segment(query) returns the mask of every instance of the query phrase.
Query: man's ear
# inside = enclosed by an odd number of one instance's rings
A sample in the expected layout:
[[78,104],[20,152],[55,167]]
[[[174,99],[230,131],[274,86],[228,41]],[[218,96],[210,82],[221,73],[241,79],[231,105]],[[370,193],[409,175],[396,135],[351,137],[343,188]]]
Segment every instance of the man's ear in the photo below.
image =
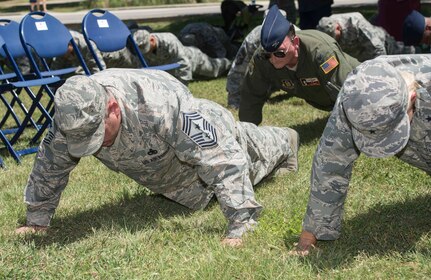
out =
[[115,98],[113,98],[111,97],[108,102],[108,106],[107,110],[108,114],[114,113],[116,117],[117,116],[118,117],[121,113],[119,105]]
[[414,104],[416,100],[417,96],[417,95],[416,91],[413,91],[410,96],[410,100],[412,104]]
[[296,50],[297,49],[299,48],[299,41],[300,41],[298,36],[296,34],[292,41],[293,44]]
[[150,44],[150,51],[155,50],[153,49],[157,48],[157,40],[154,36],[150,35],[150,40],[149,38]]

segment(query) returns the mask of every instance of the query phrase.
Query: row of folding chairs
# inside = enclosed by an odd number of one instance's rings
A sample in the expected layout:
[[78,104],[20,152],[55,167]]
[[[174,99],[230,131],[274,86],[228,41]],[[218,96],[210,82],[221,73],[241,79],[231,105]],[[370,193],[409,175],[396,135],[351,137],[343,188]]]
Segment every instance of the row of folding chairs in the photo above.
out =
[[[74,73],[77,67],[70,67],[59,69],[50,69],[50,59],[63,56],[72,51],[86,75],[92,75],[75,41],[66,26],[50,14],[42,12],[33,12],[26,15],[20,23],[8,20],[0,20],[0,55],[6,60],[10,72],[0,67],[0,97],[5,109],[0,111],[3,115],[0,121],[0,139],[12,157],[19,163],[22,155],[36,152],[39,140],[51,123],[54,110],[53,102],[55,91],[64,81],[63,77]],[[142,68],[150,68],[162,70],[170,70],[180,67],[176,64],[149,66],[135,41],[131,32],[128,28],[118,17],[106,10],[95,9],[88,12],[84,17],[82,23],[82,31],[89,50],[97,64],[99,70],[103,70],[103,65],[96,54],[96,49],[102,52],[114,52],[131,45],[134,54],[138,57]],[[17,148],[17,143],[25,131],[31,131],[29,147]],[[23,74],[16,59],[28,59],[32,72]],[[0,167],[5,165],[0,156]]]

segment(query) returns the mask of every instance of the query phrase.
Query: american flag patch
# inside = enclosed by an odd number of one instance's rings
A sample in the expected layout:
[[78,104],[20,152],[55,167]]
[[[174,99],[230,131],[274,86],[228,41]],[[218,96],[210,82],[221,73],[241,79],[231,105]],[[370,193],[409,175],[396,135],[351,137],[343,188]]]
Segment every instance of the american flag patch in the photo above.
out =
[[203,148],[208,148],[213,147],[217,145],[217,136],[216,129],[201,116],[197,113],[183,113],[183,122],[182,131],[194,142],[198,145]]
[[320,65],[321,68],[325,74],[327,74],[339,65],[339,63],[335,57],[336,56],[331,56],[330,58]]

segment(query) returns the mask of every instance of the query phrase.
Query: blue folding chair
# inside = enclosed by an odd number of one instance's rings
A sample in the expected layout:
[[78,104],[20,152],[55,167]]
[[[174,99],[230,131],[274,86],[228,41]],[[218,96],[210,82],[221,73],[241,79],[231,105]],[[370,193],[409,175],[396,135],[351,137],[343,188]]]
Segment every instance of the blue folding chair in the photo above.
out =
[[[42,104],[40,101],[44,95],[48,95],[50,101],[55,96],[50,87],[56,88],[61,81],[59,77],[36,78],[30,80],[26,80],[15,61],[15,60],[4,39],[0,35],[0,55],[8,61],[14,72],[7,73],[0,67],[0,80],[3,82],[0,85],[0,95],[7,110],[0,110],[0,112],[8,113],[14,117],[15,127],[6,127],[6,122],[2,122],[0,129],[0,139],[14,159],[19,162],[22,155],[33,153],[37,151],[37,147],[26,148],[19,150],[14,146],[26,128],[32,126],[36,129],[35,134],[29,144],[34,145],[52,121],[51,115]],[[21,107],[23,114],[23,119],[21,122],[15,112],[11,102],[7,102],[6,98],[2,98],[8,92],[12,93],[12,100],[17,99],[15,102],[22,103],[22,99],[16,94],[17,89],[18,91],[25,90],[31,101],[28,111],[25,107]],[[44,122],[39,125],[35,125],[32,117],[38,108]],[[38,87],[37,94],[34,94],[31,87]],[[5,136],[9,134],[13,135],[9,138]],[[11,79],[11,76],[15,76],[15,79]]]
[[153,66],[148,66],[148,65],[140,51],[138,46],[126,24],[113,14],[108,11],[100,9],[93,9],[84,16],[82,23],[82,31],[88,46],[100,70],[103,70],[103,67],[96,55],[93,47],[91,41],[95,44],[98,50],[102,52],[112,52],[120,50],[130,45],[133,49],[134,54],[137,56],[143,68],[163,70],[172,70],[180,67],[181,66],[177,63]]
[[[71,67],[60,69],[50,69],[48,60],[57,57],[68,55],[72,52],[77,58],[86,75],[90,75],[90,72],[75,41],[66,27],[56,18],[44,12],[33,12],[26,15],[22,20],[20,24],[20,37],[26,53],[35,72],[38,78],[53,76],[59,76],[74,73],[78,67]],[[71,50],[69,46],[73,47]]]
[[[8,19],[0,19],[0,35],[7,44],[7,48],[17,64],[19,58],[23,63],[23,67],[30,69],[29,61],[20,40],[19,31],[19,23]],[[10,91],[11,95],[11,100],[9,104],[4,94],[0,94],[0,99],[8,109],[0,122],[0,128],[4,125],[9,116],[12,116],[17,126],[19,126],[19,118],[13,109],[16,103],[20,107],[25,116],[27,114],[27,110],[19,97],[22,88],[18,88]],[[0,69],[0,75],[1,73],[0,82],[3,83],[8,83],[11,81],[16,80],[16,76],[15,72],[5,73],[1,67]],[[33,73],[25,75],[25,79],[32,79],[36,77]],[[31,121],[32,125],[37,129],[36,123],[32,118]],[[6,55],[3,51],[2,57],[7,59]],[[12,64],[7,66],[12,69]],[[41,119],[36,122],[41,122]]]

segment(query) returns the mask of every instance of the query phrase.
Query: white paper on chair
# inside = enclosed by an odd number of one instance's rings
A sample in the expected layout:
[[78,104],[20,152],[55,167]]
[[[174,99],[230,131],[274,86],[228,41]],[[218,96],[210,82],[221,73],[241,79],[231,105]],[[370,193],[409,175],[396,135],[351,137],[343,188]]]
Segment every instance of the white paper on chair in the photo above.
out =
[[107,20],[105,19],[98,19],[97,21],[99,28],[109,28],[109,25]]

